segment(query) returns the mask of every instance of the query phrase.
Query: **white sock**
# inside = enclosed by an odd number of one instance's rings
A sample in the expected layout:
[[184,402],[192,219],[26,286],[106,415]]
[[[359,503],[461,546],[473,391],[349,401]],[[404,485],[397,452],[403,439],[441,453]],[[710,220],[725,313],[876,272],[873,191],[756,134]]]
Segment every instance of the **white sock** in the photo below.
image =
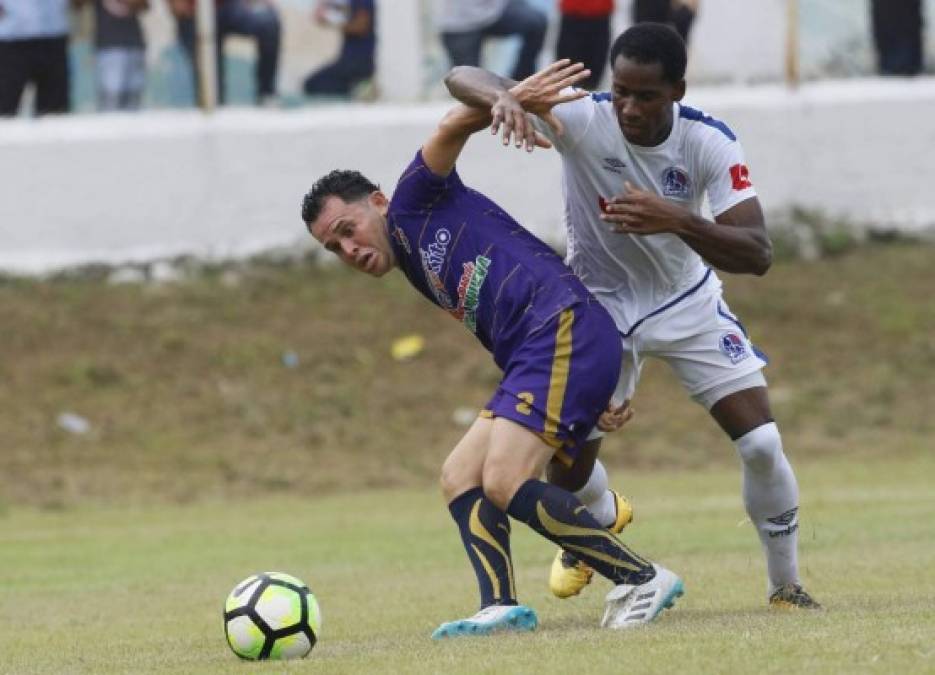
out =
[[585,505],[598,522],[605,527],[609,527],[616,521],[617,515],[616,497],[609,489],[606,469],[599,460],[595,460],[591,475],[584,487],[573,494]]
[[794,473],[783,451],[780,434],[775,423],[768,423],[754,429],[734,442],[743,463],[743,498],[748,515],[756,528],[766,553],[769,594],[781,585],[798,582],[797,544],[798,536],[798,487]]

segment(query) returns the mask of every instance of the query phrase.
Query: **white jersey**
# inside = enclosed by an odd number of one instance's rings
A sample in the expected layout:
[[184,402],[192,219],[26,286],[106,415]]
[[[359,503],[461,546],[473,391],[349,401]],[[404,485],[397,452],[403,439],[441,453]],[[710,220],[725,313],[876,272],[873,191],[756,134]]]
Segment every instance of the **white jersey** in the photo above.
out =
[[715,216],[756,195],[748,176],[740,144],[727,126],[699,111],[677,103],[673,104],[673,127],[667,139],[658,146],[646,147],[628,144],[619,126],[609,93],[593,95],[552,109],[565,128],[560,139],[537,117],[537,128],[550,138],[562,156],[567,240],[567,263],[610,312],[622,334],[630,334],[648,317],[659,313],[703,286],[712,293],[720,289],[720,281],[696,253],[675,234],[631,235],[610,232],[610,225],[600,219],[601,201],[624,193],[624,181],[678,203],[699,216],[705,195]]

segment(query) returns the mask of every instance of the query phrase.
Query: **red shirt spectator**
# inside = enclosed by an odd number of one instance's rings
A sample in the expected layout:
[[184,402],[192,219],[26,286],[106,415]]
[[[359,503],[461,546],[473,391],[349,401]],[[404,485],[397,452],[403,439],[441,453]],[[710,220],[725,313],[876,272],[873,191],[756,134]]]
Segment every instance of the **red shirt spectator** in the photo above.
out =
[[613,12],[614,6],[614,0],[561,0],[560,5],[560,10],[563,15],[579,17],[591,17],[593,18],[609,16]]

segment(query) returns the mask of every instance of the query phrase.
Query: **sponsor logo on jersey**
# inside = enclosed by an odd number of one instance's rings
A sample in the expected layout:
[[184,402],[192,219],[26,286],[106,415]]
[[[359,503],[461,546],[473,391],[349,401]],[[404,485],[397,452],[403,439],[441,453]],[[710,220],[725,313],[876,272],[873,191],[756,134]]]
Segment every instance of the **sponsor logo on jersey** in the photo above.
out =
[[466,327],[473,332],[476,332],[476,314],[480,303],[479,298],[481,289],[487,277],[491,259],[479,254],[473,262],[467,262],[463,264],[463,271],[458,286],[458,307],[449,310],[450,314],[455,318],[463,322]]
[[394,227],[392,233],[393,236],[408,255],[412,255],[412,250],[408,238],[405,233],[402,229],[398,227]]
[[719,337],[719,350],[728,357],[732,364],[736,364],[745,359],[750,355],[743,336],[734,332],[726,332]]
[[667,197],[686,198],[690,197],[691,191],[691,183],[688,174],[682,169],[674,166],[666,169],[662,177],[662,181],[663,195]]
[[451,232],[445,228],[441,228],[435,232],[435,241],[430,243],[427,250],[420,248],[420,255],[423,269],[431,291],[439,304],[447,310],[453,309],[454,305],[440,277],[440,273],[446,257],[448,244],[451,240]]
[[622,169],[626,167],[625,162],[615,157],[607,157],[603,159],[603,168],[611,172],[618,174],[622,174]]
[[749,179],[749,170],[747,166],[743,164],[735,164],[730,167],[729,170],[732,182],[732,188],[737,191],[741,191],[752,187],[752,183]]

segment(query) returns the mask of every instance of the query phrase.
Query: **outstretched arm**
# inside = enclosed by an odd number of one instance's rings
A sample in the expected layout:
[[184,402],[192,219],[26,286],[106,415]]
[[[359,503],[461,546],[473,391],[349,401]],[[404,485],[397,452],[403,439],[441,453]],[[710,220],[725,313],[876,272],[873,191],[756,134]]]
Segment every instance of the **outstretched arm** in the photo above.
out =
[[[446,176],[450,173],[469,136],[492,123],[494,134],[502,122],[504,144],[509,144],[511,133],[515,140],[516,147],[525,146],[530,153],[535,147],[551,147],[551,143],[537,132],[523,107],[518,103],[507,115],[496,107],[492,109],[485,105],[471,107],[464,105],[458,106],[447,113],[422,149],[423,159],[431,171],[437,175]],[[514,93],[508,92],[505,100],[517,94],[532,113],[551,116],[551,107],[586,96],[587,92],[579,91],[560,93],[567,87],[588,75],[581,64],[570,65],[567,59],[546,67],[512,88]]]
[[587,96],[587,92],[579,91],[562,94],[563,90],[587,78],[591,73],[580,63],[573,63],[567,59],[561,59],[518,83],[482,69],[468,66],[454,67],[444,79],[451,95],[467,106],[489,110],[491,115],[491,131],[495,134],[502,128],[503,144],[509,144],[512,136],[518,148],[525,141],[529,150],[532,136],[525,113],[532,113],[544,120],[560,136],[563,128],[551,111],[555,106]]
[[491,108],[501,96],[511,97],[508,91],[519,82],[499,76],[491,72],[478,67],[468,66],[456,66],[449,71],[444,81],[451,95],[466,105],[479,108]]
[[[490,110],[459,105],[448,112],[443,118],[434,132],[422,147],[422,156],[427,167],[436,175],[445,176],[450,174],[468,138],[474,133],[488,126],[491,120]],[[531,142],[542,147],[550,147],[548,140],[536,135]],[[531,123],[528,128],[533,129]]]

